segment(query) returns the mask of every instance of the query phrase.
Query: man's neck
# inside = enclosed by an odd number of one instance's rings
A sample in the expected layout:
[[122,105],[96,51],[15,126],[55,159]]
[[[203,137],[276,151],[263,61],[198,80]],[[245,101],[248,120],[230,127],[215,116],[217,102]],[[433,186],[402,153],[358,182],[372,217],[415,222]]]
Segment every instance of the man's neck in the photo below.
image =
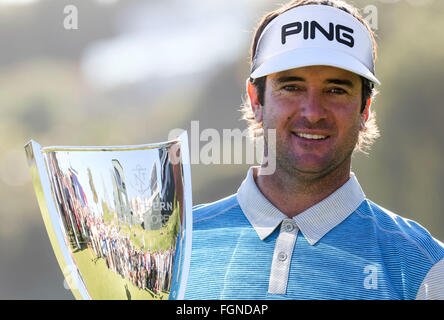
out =
[[264,196],[277,208],[286,215],[291,218],[306,210],[321,201],[327,197],[347,182],[350,177],[350,163],[345,163],[327,174],[317,178],[308,179],[299,177],[291,176],[282,173],[278,169],[273,175],[260,175],[260,168],[255,168],[253,172],[253,176],[257,186]]

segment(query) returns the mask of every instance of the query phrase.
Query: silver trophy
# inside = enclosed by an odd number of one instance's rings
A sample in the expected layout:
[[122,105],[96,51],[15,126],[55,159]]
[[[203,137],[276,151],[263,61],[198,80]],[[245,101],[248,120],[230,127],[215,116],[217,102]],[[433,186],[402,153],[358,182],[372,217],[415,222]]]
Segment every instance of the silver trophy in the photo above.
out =
[[192,202],[190,164],[187,133],[183,132],[176,140],[161,143],[132,146],[104,147],[43,147],[31,140],[25,147],[34,187],[46,229],[56,257],[65,277],[65,286],[71,290],[76,299],[183,299],[188,275],[191,251],[192,218],[191,213]]

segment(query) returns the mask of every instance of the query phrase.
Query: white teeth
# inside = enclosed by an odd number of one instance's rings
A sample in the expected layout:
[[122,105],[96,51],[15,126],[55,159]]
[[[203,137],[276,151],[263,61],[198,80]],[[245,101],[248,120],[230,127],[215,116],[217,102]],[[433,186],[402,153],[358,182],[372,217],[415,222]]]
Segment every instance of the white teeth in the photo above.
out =
[[303,138],[310,139],[318,140],[327,138],[327,136],[321,135],[316,135],[301,133],[296,133],[296,135]]

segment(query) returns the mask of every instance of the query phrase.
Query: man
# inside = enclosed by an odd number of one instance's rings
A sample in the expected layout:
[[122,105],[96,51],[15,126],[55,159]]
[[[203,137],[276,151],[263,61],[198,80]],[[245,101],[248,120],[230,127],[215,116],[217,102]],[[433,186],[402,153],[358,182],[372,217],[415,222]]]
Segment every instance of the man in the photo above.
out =
[[[193,242],[190,272],[184,299],[444,299],[444,245],[416,223],[396,215],[368,200],[351,170],[352,151],[371,143],[377,134],[370,109],[375,83],[379,84],[374,71],[376,53],[374,38],[371,30],[353,7],[341,1],[309,1],[297,0],[265,16],[257,30],[252,47],[252,72],[247,84],[249,103],[244,115],[253,133],[264,132],[264,157],[277,159],[273,174],[264,174],[264,166],[251,168],[237,193],[215,203],[194,207]],[[268,138],[269,130],[275,130],[276,142]]]

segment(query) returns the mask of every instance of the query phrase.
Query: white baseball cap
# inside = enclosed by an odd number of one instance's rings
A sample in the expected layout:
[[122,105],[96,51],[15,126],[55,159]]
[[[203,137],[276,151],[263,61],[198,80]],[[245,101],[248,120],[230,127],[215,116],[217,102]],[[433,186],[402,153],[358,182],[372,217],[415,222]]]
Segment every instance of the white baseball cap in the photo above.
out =
[[254,79],[278,72],[296,68],[318,65],[332,66],[350,71],[366,78],[377,84],[381,84],[375,75],[372,37],[367,27],[352,15],[338,8],[325,5],[304,5],[289,10],[276,17],[267,25],[258,41],[250,77]]

